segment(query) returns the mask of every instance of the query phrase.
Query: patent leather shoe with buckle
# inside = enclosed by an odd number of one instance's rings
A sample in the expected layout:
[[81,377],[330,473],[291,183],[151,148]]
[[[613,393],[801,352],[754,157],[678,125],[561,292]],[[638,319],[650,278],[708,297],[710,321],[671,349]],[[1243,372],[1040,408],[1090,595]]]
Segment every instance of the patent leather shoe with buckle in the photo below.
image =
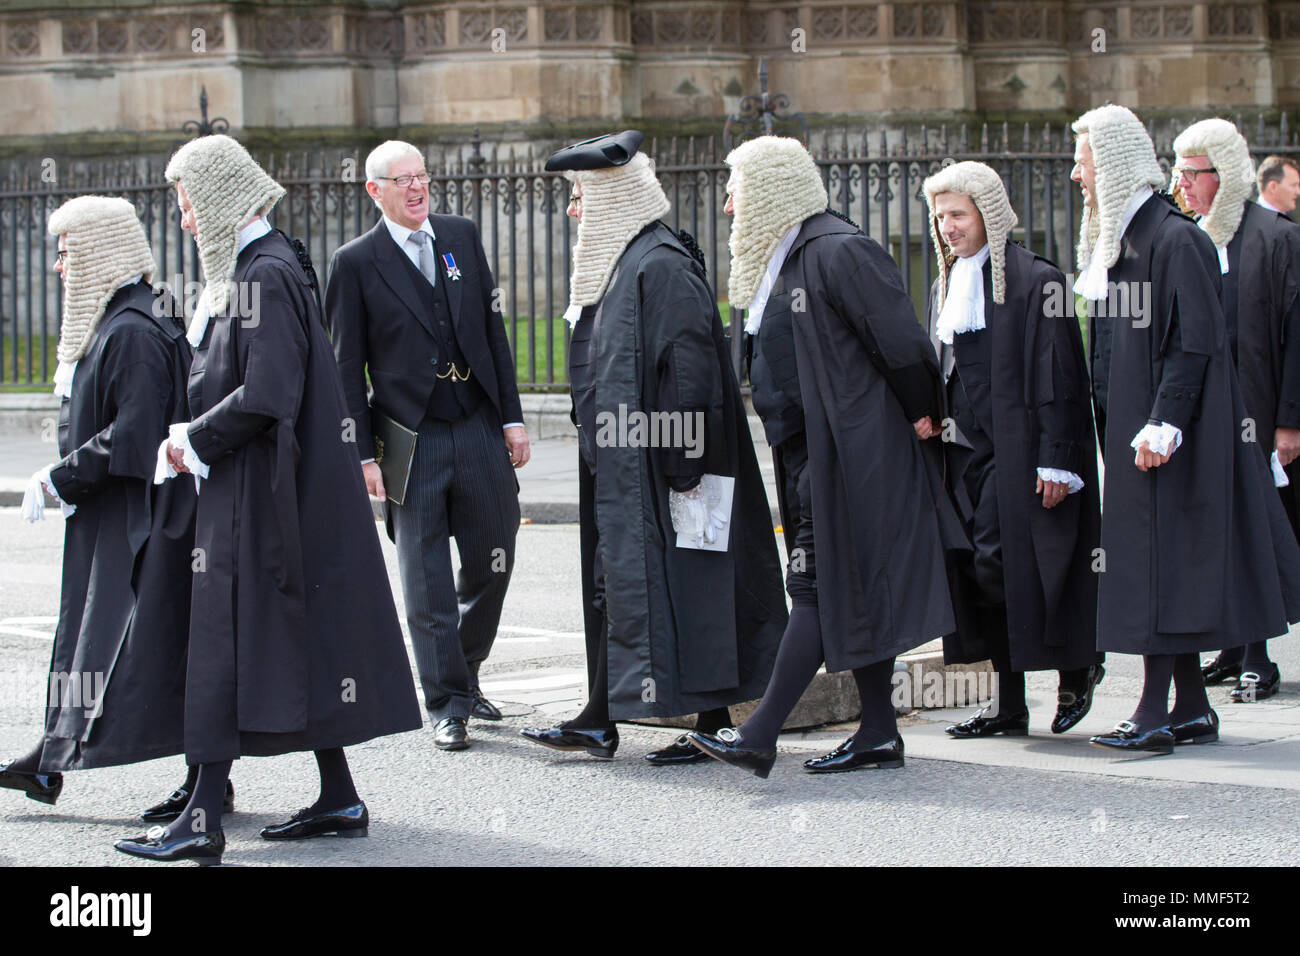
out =
[[1050,727],[1051,732],[1055,734],[1063,733],[1079,723],[1089,712],[1093,703],[1095,689],[1101,682],[1106,673],[1102,664],[1093,664],[1088,669],[1084,689],[1080,692],[1068,689],[1058,689],[1058,708]]
[[1187,721],[1171,725],[1169,729],[1174,737],[1176,744],[1190,743],[1197,744],[1213,742],[1219,740],[1219,731],[1220,721],[1216,712],[1212,708],[1208,713]]
[[1275,664],[1272,677],[1264,681],[1259,673],[1252,671],[1243,671],[1239,677],[1237,686],[1229,694],[1230,700],[1234,703],[1246,703],[1260,701],[1276,695],[1280,687],[1280,670]]
[[220,865],[226,842],[223,830],[208,833],[193,834],[165,841],[166,829],[160,826],[150,828],[145,835],[116,841],[113,848],[126,854],[155,861],[172,862],[193,859],[201,866]]
[[1203,663],[1201,669],[1203,679],[1206,686],[1218,685],[1229,679],[1238,678],[1242,672],[1241,663],[1222,663],[1220,655],[1212,659]]
[[897,736],[892,740],[873,748],[855,751],[851,749],[854,741],[851,737],[828,754],[805,761],[803,765],[806,772],[815,773],[828,773],[845,772],[863,769],[892,769],[904,767],[904,745],[901,736]]
[[681,735],[669,746],[651,752],[644,755],[644,759],[649,763],[656,766],[662,766],[701,762],[708,761],[708,756],[691,745],[686,735]]
[[299,810],[285,823],[261,828],[260,835],[264,840],[286,840],[301,839],[326,834],[332,834],[346,838],[368,837],[368,811],[363,801],[340,809],[312,812],[310,807]]
[[743,736],[737,728],[723,728],[711,736],[692,731],[685,736],[693,746],[712,758],[750,772],[763,780],[768,777],[776,759],[775,749],[763,750],[746,747]]
[[521,729],[520,734],[527,739],[553,749],[564,751],[584,751],[593,756],[608,759],[613,757],[619,745],[619,735],[616,727],[596,729],[566,728],[561,725],[549,728],[529,728]]
[[450,751],[467,749],[470,745],[467,729],[467,720],[463,717],[448,716],[438,721],[434,728],[434,743],[437,748]]
[[[141,820],[148,823],[168,823],[177,818],[184,809],[192,794],[186,786],[182,785],[175,790],[164,800],[140,813]],[[223,814],[233,813],[234,809],[234,787],[231,781],[227,780],[222,809]]]
[[1024,736],[1028,734],[1029,716],[1027,711],[1016,714],[989,716],[985,716],[990,709],[986,708],[966,720],[945,728],[945,732],[955,739],[973,739],[1001,734],[1005,736]]
[[22,792],[30,799],[50,805],[54,805],[63,787],[63,777],[61,773],[33,773],[9,770],[13,761],[0,765],[0,787]]
[[1104,748],[1132,752],[1150,752],[1154,754],[1169,754],[1173,752],[1175,739],[1168,725],[1141,731],[1131,721],[1125,720],[1119,722],[1109,734],[1097,735],[1090,738],[1090,744]]

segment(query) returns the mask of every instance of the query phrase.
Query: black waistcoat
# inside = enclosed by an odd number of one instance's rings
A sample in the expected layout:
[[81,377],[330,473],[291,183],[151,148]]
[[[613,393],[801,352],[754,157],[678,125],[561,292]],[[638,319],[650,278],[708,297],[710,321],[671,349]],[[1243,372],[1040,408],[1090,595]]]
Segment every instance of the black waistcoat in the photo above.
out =
[[779,308],[775,288],[764,313],[759,332],[752,337],[752,356],[750,372],[753,405],[762,420],[769,444],[773,447],[805,430],[804,412],[801,401],[793,333],[793,313],[790,308]]
[[[426,411],[426,416],[445,421],[456,421],[471,413],[486,396],[471,368],[469,381],[453,381],[448,373],[453,363],[458,372],[464,373],[469,367],[456,338],[446,286],[449,279],[444,272],[439,274],[436,285],[431,285],[422,273],[404,253],[399,258],[402,266],[410,271],[420,298],[420,306],[432,319],[431,323],[437,342],[436,352],[430,360],[435,366],[440,377],[436,380]],[[441,262],[435,247],[435,258]]]
[[987,329],[955,334],[953,344],[954,368],[948,383],[950,407],[954,419],[964,435],[969,439],[978,456],[984,449],[991,454],[993,427],[991,389],[991,338]]
[[1234,365],[1238,358],[1238,312],[1241,264],[1241,253],[1243,230],[1240,226],[1229,242],[1226,249],[1230,265],[1230,271],[1222,276],[1220,297],[1225,319],[1228,341]]

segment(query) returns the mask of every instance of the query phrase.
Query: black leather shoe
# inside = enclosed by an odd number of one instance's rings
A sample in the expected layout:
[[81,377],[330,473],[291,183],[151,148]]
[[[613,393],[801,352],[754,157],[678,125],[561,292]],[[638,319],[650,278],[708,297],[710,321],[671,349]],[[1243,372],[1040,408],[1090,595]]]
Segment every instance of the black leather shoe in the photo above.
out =
[[1210,686],[1217,685],[1229,679],[1238,678],[1242,672],[1241,663],[1221,663],[1220,655],[1202,664],[1201,670],[1205,685]]
[[616,727],[590,730],[577,728],[566,729],[558,725],[551,728],[537,728],[523,729],[519,732],[525,738],[553,749],[564,751],[584,751],[593,756],[604,758],[613,758],[619,744],[619,736]]
[[806,760],[803,765],[806,772],[815,773],[829,773],[844,772],[862,769],[891,769],[904,767],[904,746],[901,736],[896,736],[893,740],[873,748],[856,752],[851,749],[853,738],[849,739],[829,753],[822,756]]
[[28,798],[50,805],[54,805],[63,787],[63,777],[61,773],[42,774],[8,770],[12,760],[0,766],[0,787],[17,790],[26,794]]
[[[183,785],[175,790],[163,801],[140,813],[140,817],[145,823],[167,823],[175,820],[184,809],[190,799],[191,791]],[[234,791],[233,784],[228,778],[222,808],[223,814],[233,813],[234,809]]]
[[286,823],[261,828],[260,835],[264,840],[287,840],[300,839],[331,833],[343,838],[359,838],[368,836],[368,811],[363,801],[340,809],[312,813],[308,807],[298,810]]
[[1228,694],[1233,703],[1243,703],[1254,702],[1266,699],[1275,695],[1280,687],[1280,670],[1275,664],[1272,678],[1266,681],[1262,680],[1258,672],[1248,671],[1241,672],[1237,686]]
[[1080,693],[1066,689],[1058,689],[1058,708],[1050,727],[1051,733],[1060,734],[1070,729],[1081,721],[1090,710],[1093,703],[1095,689],[1101,682],[1105,674],[1104,666],[1095,663],[1088,668],[1085,689]]
[[1008,736],[1024,736],[1028,735],[1029,715],[1027,711],[1012,715],[984,716],[988,709],[986,708],[962,722],[945,728],[945,732],[956,739],[972,739],[1001,734]]
[[211,833],[196,834],[168,841],[162,841],[165,831],[163,827],[153,827],[145,835],[116,841],[113,848],[127,854],[151,860],[169,862],[193,859],[201,866],[220,865],[226,842],[222,829]]
[[1136,752],[1151,752],[1155,754],[1169,754],[1173,752],[1175,739],[1168,725],[1141,732],[1137,728],[1131,721],[1125,720],[1118,723],[1109,734],[1092,736],[1089,743],[1103,748]]
[[708,756],[691,745],[686,735],[682,735],[667,747],[645,754],[644,759],[649,763],[656,766],[664,766],[708,761]]
[[685,735],[689,742],[705,754],[717,760],[748,771],[763,779],[768,777],[776,759],[776,750],[759,750],[745,747],[743,735],[735,728],[721,728],[715,736],[704,735],[693,731]]
[[467,719],[462,717],[446,717],[437,722],[434,728],[434,745],[440,749],[450,751],[467,749],[470,745],[467,730]]
[[1219,731],[1220,721],[1216,712],[1211,709],[1208,713],[1189,721],[1171,725],[1170,730],[1177,744],[1187,743],[1196,744],[1213,742],[1219,740]]
[[489,721],[500,721],[504,718],[502,712],[484,696],[480,688],[476,687],[471,692],[474,701],[471,712],[471,716],[477,719]]

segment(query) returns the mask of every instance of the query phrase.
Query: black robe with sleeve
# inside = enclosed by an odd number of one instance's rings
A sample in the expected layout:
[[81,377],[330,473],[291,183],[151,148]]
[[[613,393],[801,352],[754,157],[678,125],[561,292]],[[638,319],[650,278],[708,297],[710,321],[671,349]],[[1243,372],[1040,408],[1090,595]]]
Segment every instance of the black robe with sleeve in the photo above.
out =
[[[697,262],[668,228],[656,222],[629,243],[600,305],[600,323],[591,358],[589,403],[597,423],[594,515],[606,576],[605,606],[608,623],[609,713],[614,720],[696,713],[761,697],[768,681],[787,616],[778,553],[767,499],[713,294]],[[677,548],[669,510],[669,486],[706,473],[736,478],[727,552]],[[635,447],[616,432],[621,413],[702,414],[704,425],[702,455],[687,454],[687,447]],[[584,603],[590,607],[590,540],[584,536]]]
[[955,623],[945,572],[944,544],[963,535],[943,489],[939,441],[918,442],[912,423],[926,414],[937,418],[942,405],[940,375],[935,353],[888,253],[856,227],[827,211],[805,220],[786,258],[763,313],[763,326],[781,326],[781,312],[792,312],[793,343],[811,474],[819,615],[827,671],[850,670],[889,658],[954,631]]
[[[1245,411],[1255,421],[1257,446],[1267,459],[1272,455],[1276,427],[1300,428],[1300,228],[1284,217],[1247,200],[1242,221],[1227,248],[1230,270],[1223,278],[1222,302],[1231,328],[1235,328],[1235,360]],[[1293,462],[1287,469],[1291,485],[1278,489],[1294,531],[1300,534],[1300,462]]]
[[[182,417],[191,352],[180,323],[171,317],[170,300],[156,297],[145,282],[115,292],[77,368],[70,396],[61,402],[58,439],[62,459],[51,471],[51,484],[76,511],[66,519],[59,618],[52,655],[42,772],[82,769],[142,761],[181,752],[195,503],[193,483],[152,484],[157,451],[170,423]],[[90,704],[102,680],[104,698],[97,708]]]
[[234,278],[238,304],[211,319],[195,356],[189,384],[190,442],[211,473],[200,487],[195,541],[203,564],[194,575],[184,746],[189,763],[344,746],[420,727],[422,720],[356,448],[357,428],[348,411],[337,366],[310,281],[285,236],[273,231],[240,251]]
[[[1003,568],[1008,641],[1012,668],[1016,671],[1083,668],[1096,661],[1096,611],[1097,577],[1090,569],[1100,532],[1099,489],[1087,368],[1073,297],[1062,273],[1055,265],[1010,241],[1006,242],[1005,304],[993,301],[991,261],[983,265],[986,335],[991,336],[989,381],[996,502]],[[945,641],[945,663],[970,663],[990,656],[962,575],[950,580],[959,629]],[[1039,466],[1073,472],[1083,480],[1083,488],[1049,510],[1042,506],[1042,494],[1035,491]],[[944,442],[947,485],[959,507],[971,506],[961,482],[970,447],[959,433]],[[928,306],[930,332],[947,379],[953,375],[953,346],[942,346],[937,337],[937,279]]]
[[[1139,654],[1193,653],[1262,640],[1286,633],[1289,622],[1300,620],[1300,548],[1286,520],[1266,462],[1243,423],[1247,416],[1231,359],[1219,296],[1220,272],[1217,253],[1206,234],[1159,196],[1153,196],[1137,211],[1125,234],[1118,259],[1107,279],[1141,305],[1109,316],[1109,365],[1099,377],[1105,391],[1094,398],[1106,406],[1106,462],[1101,544],[1106,567],[1099,582],[1098,645],[1100,650]],[[1167,463],[1144,473],[1136,467],[1130,442],[1149,420],[1181,427],[1184,441]],[[1117,306],[1123,294],[1111,296]]]

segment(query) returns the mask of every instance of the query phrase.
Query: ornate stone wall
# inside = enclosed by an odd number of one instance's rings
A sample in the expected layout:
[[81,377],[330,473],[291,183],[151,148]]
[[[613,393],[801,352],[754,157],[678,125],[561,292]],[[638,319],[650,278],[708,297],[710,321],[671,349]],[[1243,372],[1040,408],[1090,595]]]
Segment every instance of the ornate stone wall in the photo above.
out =
[[981,0],[842,2],[835,0],[357,0],[323,4],[289,0],[168,2],[63,0],[57,5],[11,0],[0,14],[0,135],[11,138],[174,133],[193,113],[201,85],[233,128],[334,132],[393,129],[458,132],[473,124],[519,140],[595,120],[718,126],[745,93],[752,93],[759,56],[768,62],[772,88],[789,94],[794,107],[813,119],[846,119],[887,112],[928,116],[1077,112],[1108,99],[1140,109],[1285,108],[1300,104],[1300,0],[1189,2],[1182,0]]

